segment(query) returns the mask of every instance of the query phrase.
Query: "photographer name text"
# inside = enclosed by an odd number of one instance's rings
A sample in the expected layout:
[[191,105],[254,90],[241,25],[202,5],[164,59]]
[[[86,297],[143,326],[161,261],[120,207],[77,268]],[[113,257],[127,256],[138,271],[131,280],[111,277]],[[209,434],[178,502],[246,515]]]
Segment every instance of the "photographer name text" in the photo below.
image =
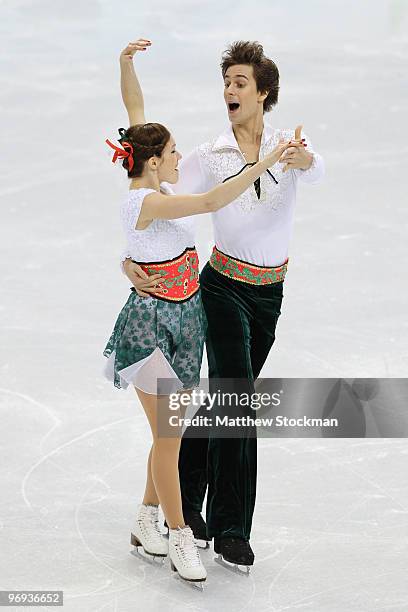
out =
[[295,418],[281,415],[266,418],[245,416],[241,417],[215,416],[216,417],[202,416],[197,416],[189,418],[172,415],[169,419],[170,426],[175,427],[211,427],[215,426],[222,427],[312,427],[338,427],[338,419],[334,418],[330,419],[326,418],[313,418],[304,416]]

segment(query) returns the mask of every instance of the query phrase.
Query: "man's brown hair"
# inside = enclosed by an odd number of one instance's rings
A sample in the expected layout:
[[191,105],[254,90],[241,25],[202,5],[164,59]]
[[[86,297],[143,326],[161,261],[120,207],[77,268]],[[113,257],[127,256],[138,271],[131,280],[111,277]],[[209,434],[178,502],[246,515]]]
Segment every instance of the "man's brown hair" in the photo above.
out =
[[256,41],[235,41],[223,52],[221,66],[223,78],[229,67],[239,64],[251,65],[252,66],[258,92],[262,93],[269,92],[263,103],[263,109],[264,113],[269,111],[273,106],[277,104],[279,88],[279,72],[275,63],[264,55],[263,45]]

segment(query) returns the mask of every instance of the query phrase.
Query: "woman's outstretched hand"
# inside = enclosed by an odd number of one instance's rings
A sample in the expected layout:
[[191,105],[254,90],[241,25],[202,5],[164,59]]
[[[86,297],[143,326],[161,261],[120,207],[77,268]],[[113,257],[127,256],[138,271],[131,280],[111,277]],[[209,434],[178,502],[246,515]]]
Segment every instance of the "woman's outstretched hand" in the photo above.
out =
[[120,57],[120,61],[131,61],[135,53],[139,51],[146,51],[148,47],[150,47],[152,43],[149,39],[140,38],[134,42],[130,42],[125,49],[121,52]]

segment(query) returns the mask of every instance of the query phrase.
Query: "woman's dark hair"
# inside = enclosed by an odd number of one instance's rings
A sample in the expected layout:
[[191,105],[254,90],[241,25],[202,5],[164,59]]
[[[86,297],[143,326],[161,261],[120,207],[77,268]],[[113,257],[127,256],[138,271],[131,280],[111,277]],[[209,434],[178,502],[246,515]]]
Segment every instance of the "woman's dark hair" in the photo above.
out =
[[239,64],[244,64],[252,66],[258,92],[262,93],[269,92],[263,103],[263,109],[264,113],[269,111],[273,106],[277,104],[279,88],[279,72],[275,63],[264,55],[263,45],[256,41],[237,41],[233,43],[223,52],[221,66],[223,78],[229,67]]
[[145,124],[139,124],[131,126],[126,130],[122,128],[119,131],[120,135],[119,142],[123,145],[124,141],[130,143],[133,148],[133,155],[134,165],[130,173],[129,170],[129,161],[126,157],[122,163],[123,167],[127,170],[129,178],[141,177],[145,162],[152,156],[160,157],[164,149],[170,138],[170,133],[166,127],[158,123],[147,123]]

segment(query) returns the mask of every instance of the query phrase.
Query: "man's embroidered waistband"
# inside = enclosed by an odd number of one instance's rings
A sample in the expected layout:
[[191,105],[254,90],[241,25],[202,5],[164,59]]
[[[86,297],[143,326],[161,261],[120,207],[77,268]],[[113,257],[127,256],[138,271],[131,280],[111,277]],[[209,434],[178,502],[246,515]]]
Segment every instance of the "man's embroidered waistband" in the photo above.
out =
[[278,267],[268,267],[258,266],[231,257],[220,251],[214,246],[211,256],[208,263],[218,272],[234,280],[255,285],[262,285],[276,283],[284,280],[287,270],[288,260]]
[[163,289],[158,293],[151,292],[152,296],[166,301],[177,302],[185,301],[192,297],[199,289],[199,264],[198,255],[194,246],[186,249],[182,254],[173,259],[159,262],[137,262],[140,266],[148,275],[161,274],[164,279],[159,282]]

